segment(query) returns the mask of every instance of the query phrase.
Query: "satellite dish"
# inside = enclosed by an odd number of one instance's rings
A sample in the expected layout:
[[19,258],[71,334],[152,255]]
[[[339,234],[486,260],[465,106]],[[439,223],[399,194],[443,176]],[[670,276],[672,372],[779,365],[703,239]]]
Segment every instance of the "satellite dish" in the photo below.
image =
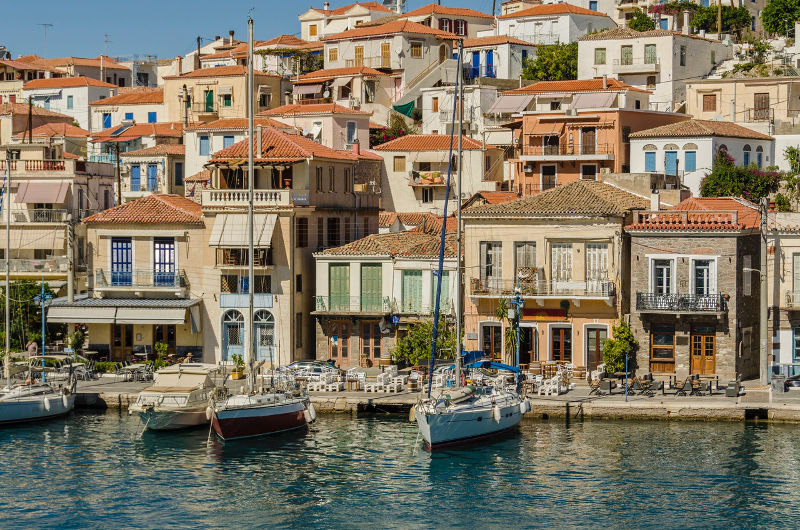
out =
[[323,94],[324,99],[325,98],[329,98],[330,96],[330,90],[326,89]]

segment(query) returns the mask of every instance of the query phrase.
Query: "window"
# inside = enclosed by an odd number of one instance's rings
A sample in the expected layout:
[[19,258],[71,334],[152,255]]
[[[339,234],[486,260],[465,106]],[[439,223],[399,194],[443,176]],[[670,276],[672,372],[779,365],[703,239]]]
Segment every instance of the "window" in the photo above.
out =
[[[109,113],[103,113],[102,116],[102,125],[103,129],[107,129],[111,127],[111,114]],[[46,101],[46,107],[49,106]]]
[[716,112],[717,108],[716,101],[716,94],[707,94],[703,96],[703,112]]
[[362,345],[362,358],[373,360],[373,365],[380,360],[382,348],[382,336],[379,323],[375,322],[364,321],[361,325]]
[[302,293],[303,289],[302,278],[302,274],[297,274],[296,277],[295,287],[297,293]]
[[337,359],[346,360],[349,355],[350,329],[350,321],[332,321],[330,324],[330,335],[329,339],[330,343],[330,357],[333,359]]
[[653,276],[652,283],[655,294],[660,295],[667,295],[672,293],[672,260],[664,259],[658,259],[653,261]]
[[324,245],[324,229],[323,220],[321,217],[317,219],[317,247],[321,249]]
[[[133,120],[133,113],[131,112],[126,112],[124,115],[124,119],[127,121],[129,121]],[[68,107],[69,109],[69,106]]]
[[335,173],[334,168],[335,167],[331,166],[329,168],[328,191],[331,192],[335,192]]
[[605,282],[608,278],[608,243],[587,243],[585,251],[586,253],[586,274],[587,288],[599,293],[605,287],[599,282]]
[[140,191],[141,173],[141,169],[140,165],[136,164],[131,166],[130,173],[130,191]]
[[352,181],[351,176],[350,169],[345,169],[344,172],[344,189],[345,193],[351,193],[352,191]]
[[111,239],[111,283],[116,286],[119,285],[123,286],[132,284],[132,272],[133,254],[132,239],[129,237],[116,237]]
[[684,168],[686,172],[692,171],[696,171],[696,151],[685,151],[685,159]]
[[184,186],[184,173],[183,162],[175,162],[174,173],[174,180],[175,186]]
[[646,44],[644,50],[644,60],[645,64],[657,64],[657,49],[655,44]]
[[552,111],[556,111],[561,110],[561,101],[551,101],[550,104],[550,110]]
[[439,112],[439,98],[437,97],[433,97],[432,100],[432,104],[431,109],[433,113]]
[[328,59],[331,63],[332,62],[338,61],[338,49],[336,48],[330,48],[328,52]]
[[346,135],[347,139],[346,143],[352,144],[357,137],[357,131],[356,122],[352,121],[348,121],[346,125]]
[[297,218],[297,235],[296,233],[297,241],[297,247],[302,248],[306,248],[308,245],[308,218],[304,217]]
[[422,270],[403,270],[401,278],[402,282],[402,307],[401,311],[405,313],[422,313]]
[[621,54],[620,65],[633,65],[633,47],[630,45],[622,45],[621,48]]
[[223,94],[222,97],[222,102],[224,107],[231,107],[232,105],[232,94]]
[[210,156],[210,147],[209,136],[199,136],[199,156]]
[[606,48],[596,48],[594,51],[594,65],[602,65],[606,64]]
[[66,108],[69,109],[73,109],[73,105],[74,99],[72,95],[68,95],[70,96],[67,96],[66,104]]
[[175,284],[175,265],[175,243],[174,238],[153,238],[153,279],[154,285],[167,286],[171,286]]
[[593,11],[598,11],[598,4],[597,0],[590,0],[589,5],[589,9]]
[[364,312],[373,312],[382,310],[382,265],[378,263],[365,263],[361,265],[361,287],[360,291],[361,297],[360,310]]
[[393,172],[406,172],[406,160],[404,156],[394,156],[393,161]]
[[350,268],[349,264],[336,263],[329,266],[329,292],[330,298],[329,305],[331,310],[340,310],[350,311]]
[[[622,129],[622,142],[625,143],[629,143],[630,141],[631,127],[629,126],[623,126]],[[638,99],[637,102],[638,104]]]
[[521,59],[524,66],[524,64],[528,57],[528,50],[526,49],[522,49],[521,52]]
[[751,16],[751,31],[755,31],[756,29],[756,18],[755,16]]
[[581,179],[590,180],[597,180],[597,164],[581,164]]
[[[671,371],[674,366],[675,338],[675,333],[674,326],[664,325],[652,327],[650,335],[650,357],[651,365],[650,369],[653,371]],[[665,370],[658,368],[664,365],[653,366],[653,363],[664,363],[670,366],[664,366]]]
[[323,192],[322,173],[322,167],[316,167],[315,169],[316,183],[316,191],[321,192]]
[[301,348],[303,344],[303,313],[296,313],[295,320],[295,348]]
[[422,188],[422,193],[421,191],[422,198],[422,202],[425,203],[432,203],[433,201],[434,195],[433,191],[435,191],[431,188],[429,188],[425,187],[427,188]]
[[646,84],[648,89],[655,89],[656,87],[656,76],[654,75],[648,75],[646,79]]
[[348,243],[352,241],[351,234],[351,221],[350,217],[346,217],[343,224],[344,232],[344,238],[343,243]]
[[148,112],[148,123],[156,123],[157,121],[157,112]]
[[440,30],[450,32],[451,30],[451,20],[447,18],[441,18],[439,21],[439,28]]
[[693,272],[694,294],[697,296],[707,296],[714,293],[714,289],[712,279],[712,269],[713,265],[711,260],[693,260]]
[[413,58],[423,58],[423,53],[422,42],[418,41],[411,41],[411,45],[410,56]]
[[363,66],[364,50],[364,46],[354,46],[354,60],[355,66]]
[[309,36],[312,37],[317,36],[317,25],[315,24],[311,24],[309,27]]
[[234,136],[226,135],[227,136],[223,136],[223,148],[231,147],[234,143]]
[[375,100],[375,81],[363,81],[365,103],[373,103]]
[[763,162],[763,148],[759,145],[756,149],[756,163],[758,168],[762,170]]
[[752,256],[748,255],[742,257],[742,275],[743,281],[742,285],[743,295],[746,296],[751,296],[752,284],[752,276],[753,272],[752,267]]
[[536,266],[536,246],[535,242],[519,242],[515,244],[515,269],[514,282],[531,282],[536,280],[532,271]]
[[573,251],[571,243],[552,243],[551,248],[551,281],[557,286],[559,282],[572,282],[572,255]]
[[748,143],[743,148],[743,165],[745,166],[749,166],[751,159],[751,147]]
[[686,47],[687,46],[684,45],[680,46],[680,66],[686,66]]
[[480,280],[483,288],[488,289],[498,289],[502,276],[502,243],[495,241],[484,241],[480,243]]
[[332,247],[336,247],[340,245],[340,218],[332,217],[327,219],[328,246]]

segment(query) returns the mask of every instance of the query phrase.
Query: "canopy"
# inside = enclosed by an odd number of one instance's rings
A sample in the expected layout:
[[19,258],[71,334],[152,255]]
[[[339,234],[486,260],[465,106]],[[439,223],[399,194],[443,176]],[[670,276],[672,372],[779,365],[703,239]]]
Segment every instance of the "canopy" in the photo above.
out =
[[[223,248],[243,248],[248,246],[247,215],[243,214],[220,214],[216,216],[209,242],[209,246]],[[275,224],[277,220],[277,214],[270,214],[256,213],[254,217],[254,247],[259,248],[270,248]]]
[[316,94],[320,93],[322,88],[322,84],[312,84],[308,85],[295,85],[293,88],[293,94],[302,95],[309,95]]
[[340,87],[344,86],[348,84],[352,81],[353,77],[340,77],[334,79],[332,85],[330,86],[335,87]]
[[32,204],[36,203],[59,204],[64,202],[70,183],[65,180],[49,181],[37,180],[20,182],[15,199],[15,203],[21,203]]
[[48,309],[47,316],[47,321],[53,323],[113,323],[117,311],[117,307],[93,307],[77,309],[69,306],[52,306]]
[[414,101],[409,102],[409,103],[401,105],[394,105],[393,108],[395,111],[408,117],[411,117],[414,107]]
[[[54,229],[50,229],[26,228],[18,227],[10,229],[11,249],[43,249],[48,250],[63,249],[65,245],[65,232],[63,228]],[[6,249],[6,239],[4,235],[0,235],[0,249]],[[33,261],[41,261],[43,266],[47,264],[47,260],[30,260]],[[12,262],[12,271],[14,266]]]
[[185,324],[186,308],[129,308],[121,307],[117,309],[115,322],[119,324]]
[[571,108],[575,109],[586,108],[606,108],[610,107],[612,102],[616,96],[616,93],[578,93],[573,98]]
[[534,126],[531,131],[526,134],[536,136],[559,136],[563,133],[564,126],[564,122],[553,122],[539,121]]
[[466,351],[462,350],[462,361],[464,364],[468,364],[482,358],[486,355],[483,351],[479,350],[471,351]]
[[478,361],[468,365],[464,368],[483,369],[490,369],[503,370],[512,372],[517,373],[521,373],[519,368],[504,364],[490,361]]
[[506,94],[504,95],[500,95],[487,113],[490,114],[510,114],[522,112],[526,109],[530,101],[534,99],[535,95],[531,94]]

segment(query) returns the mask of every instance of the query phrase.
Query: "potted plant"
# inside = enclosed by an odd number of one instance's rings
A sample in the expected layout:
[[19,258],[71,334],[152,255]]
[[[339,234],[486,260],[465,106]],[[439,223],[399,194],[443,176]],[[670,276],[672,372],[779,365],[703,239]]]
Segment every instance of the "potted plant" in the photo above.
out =
[[244,362],[243,358],[241,354],[233,354],[232,358],[234,365],[234,367],[231,373],[231,379],[239,380],[244,378]]
[[154,371],[159,369],[163,368],[169,365],[169,363],[166,359],[168,348],[167,344],[159,341],[155,343],[154,348],[156,355],[153,364]]

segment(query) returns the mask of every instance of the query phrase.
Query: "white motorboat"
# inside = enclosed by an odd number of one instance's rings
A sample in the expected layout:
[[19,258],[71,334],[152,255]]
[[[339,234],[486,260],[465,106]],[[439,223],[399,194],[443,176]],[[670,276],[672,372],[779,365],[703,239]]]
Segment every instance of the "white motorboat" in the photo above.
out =
[[35,382],[30,376],[27,380],[27,384],[7,385],[0,392],[0,424],[5,424],[43,420],[65,415],[74,409],[75,399],[75,380],[70,369],[71,361],[70,356],[58,355],[49,355],[31,358],[29,369],[31,375],[35,372],[51,373],[51,377],[55,378],[55,370],[49,367],[43,368],[40,364],[43,359],[55,360],[64,363],[67,370],[58,374],[67,376],[65,380],[59,385]]
[[215,365],[201,364],[178,364],[156,371],[153,385],[140,392],[135,403],[129,407],[129,415],[138,413],[146,429],[155,430],[171,430],[198,426],[208,423],[206,411],[215,388],[211,375],[219,369]]

